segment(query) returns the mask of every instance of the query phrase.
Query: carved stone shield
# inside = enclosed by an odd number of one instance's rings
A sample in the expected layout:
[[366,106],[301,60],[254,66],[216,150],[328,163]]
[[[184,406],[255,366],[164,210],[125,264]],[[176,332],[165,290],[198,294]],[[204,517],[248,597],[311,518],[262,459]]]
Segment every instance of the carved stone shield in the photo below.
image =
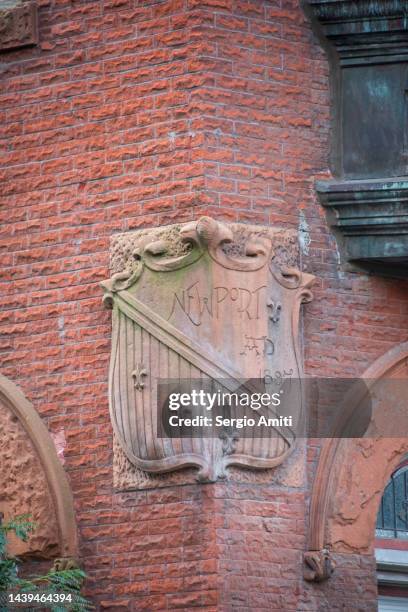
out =
[[[292,449],[296,436],[290,428],[264,439],[234,437],[233,444],[221,438],[158,438],[157,433],[157,386],[160,379],[244,380],[291,377],[300,378],[302,369],[298,338],[300,304],[311,299],[310,287],[314,277],[299,271],[297,235],[294,231],[238,224],[224,224],[206,216],[196,222],[116,235],[112,242],[112,278],[103,283],[106,304],[113,308],[113,325],[109,388],[111,418],[115,433],[125,453],[133,465],[144,471],[160,473],[195,465],[200,480],[213,480],[224,476],[228,465],[238,465],[260,469],[273,467],[281,463]],[[302,406],[299,400],[296,417],[301,418]]]

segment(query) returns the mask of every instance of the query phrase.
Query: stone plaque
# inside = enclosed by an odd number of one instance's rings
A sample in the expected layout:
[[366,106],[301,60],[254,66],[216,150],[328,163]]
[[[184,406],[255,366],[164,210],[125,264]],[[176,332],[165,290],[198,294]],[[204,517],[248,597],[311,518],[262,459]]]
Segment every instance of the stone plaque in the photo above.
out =
[[158,474],[188,467],[198,468],[198,478],[203,481],[212,481],[225,476],[228,465],[265,469],[279,465],[293,448],[297,435],[289,428],[279,434],[261,440],[237,435],[229,442],[222,437],[200,438],[161,438],[157,436],[157,386],[161,379],[220,381],[227,380],[271,379],[301,376],[301,357],[298,344],[299,309],[301,303],[310,300],[311,275],[300,272],[297,267],[298,247],[296,231],[257,226],[221,223],[205,216],[196,222],[116,235],[112,241],[111,256],[112,278],[102,283],[105,293],[105,303],[114,309],[109,389],[110,411],[116,439],[131,464],[144,472]]

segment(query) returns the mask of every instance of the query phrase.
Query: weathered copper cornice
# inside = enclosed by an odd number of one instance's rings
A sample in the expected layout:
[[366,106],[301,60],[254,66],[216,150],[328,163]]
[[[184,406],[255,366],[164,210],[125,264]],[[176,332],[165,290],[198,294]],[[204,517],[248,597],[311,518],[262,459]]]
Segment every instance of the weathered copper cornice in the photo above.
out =
[[313,0],[308,3],[312,8],[316,17],[323,20],[332,21],[338,21],[339,19],[362,18],[372,18],[388,16],[395,17],[408,15],[408,3],[404,0],[386,0],[382,1],[368,0]]
[[342,260],[378,274],[406,275],[408,258],[408,0],[305,0],[303,4],[315,31],[328,54],[331,80],[332,131],[331,164],[333,180],[329,182],[319,182],[317,189],[321,203],[329,211],[328,220],[337,238]]

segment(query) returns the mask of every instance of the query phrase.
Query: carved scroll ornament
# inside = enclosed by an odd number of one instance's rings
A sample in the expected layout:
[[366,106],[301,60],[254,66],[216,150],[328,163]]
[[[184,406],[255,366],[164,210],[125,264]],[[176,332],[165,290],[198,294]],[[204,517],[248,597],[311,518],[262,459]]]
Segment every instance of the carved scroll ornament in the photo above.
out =
[[212,481],[225,476],[228,465],[251,467],[258,469],[274,467],[282,462],[295,445],[295,434],[290,429],[267,440],[258,441],[234,435],[229,439],[161,439],[157,437],[157,383],[159,378],[219,380],[242,380],[289,376],[300,377],[301,365],[298,343],[299,304],[311,299],[309,288],[314,278],[297,270],[296,263],[298,254],[297,237],[294,231],[235,224],[226,225],[204,216],[196,222],[114,236],[111,248],[113,277],[103,283],[105,304],[113,309],[113,328],[109,394],[111,419],[116,437],[131,463],[145,472],[160,473],[187,467],[197,467],[200,481]]
[[333,573],[335,568],[335,564],[332,559],[330,553],[327,549],[324,549],[319,551],[309,551],[304,553],[304,580],[311,582],[322,582],[330,578]]

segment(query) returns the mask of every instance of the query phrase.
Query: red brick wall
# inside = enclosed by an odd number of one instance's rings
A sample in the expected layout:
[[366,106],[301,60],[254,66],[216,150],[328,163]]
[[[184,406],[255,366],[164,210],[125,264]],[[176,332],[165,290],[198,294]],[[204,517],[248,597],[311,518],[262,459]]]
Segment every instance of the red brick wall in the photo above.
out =
[[[305,546],[306,487],[293,488],[247,485],[205,485],[121,494],[112,490],[112,435],[107,404],[107,374],[110,346],[110,313],[102,309],[99,281],[108,277],[109,236],[114,232],[190,219],[208,210],[219,218],[301,227],[304,267],[318,276],[314,303],[307,307],[304,338],[307,372],[316,375],[356,375],[392,345],[407,338],[408,318],[405,284],[340,271],[335,244],[313,192],[314,177],[327,172],[329,115],[328,67],[296,0],[171,0],[139,2],[135,0],[39,0],[40,47],[2,54],[0,186],[1,311],[0,318],[2,372],[20,385],[53,432],[65,432],[65,463],[75,498],[84,568],[89,572],[88,593],[101,608],[144,610],[184,609],[229,610],[318,610],[331,600],[346,606],[367,597],[366,609],[373,609],[374,589],[362,594],[358,581],[372,580],[373,568],[356,556],[343,563],[341,576],[324,587],[304,587],[301,575],[301,556]],[[346,573],[359,576],[343,594]]]

